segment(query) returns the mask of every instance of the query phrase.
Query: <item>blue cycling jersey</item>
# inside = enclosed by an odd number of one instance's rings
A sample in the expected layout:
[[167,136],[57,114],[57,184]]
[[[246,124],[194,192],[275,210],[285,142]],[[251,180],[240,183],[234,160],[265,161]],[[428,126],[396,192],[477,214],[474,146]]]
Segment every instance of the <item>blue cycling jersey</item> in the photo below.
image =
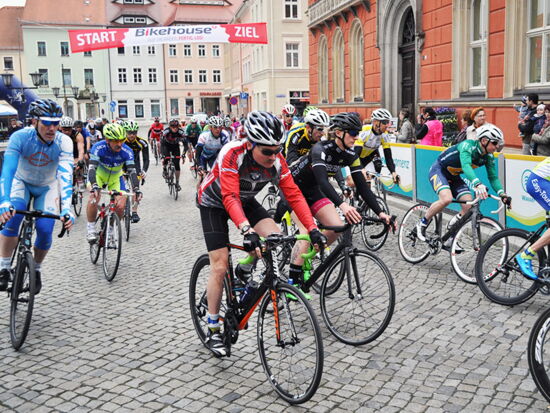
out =
[[128,145],[124,144],[119,152],[115,152],[111,150],[106,140],[95,143],[90,151],[90,161],[97,162],[99,167],[98,170],[108,174],[117,174],[121,172],[123,166],[134,168],[134,157],[133,150]]
[[226,131],[222,130],[219,137],[214,137],[210,130],[201,133],[198,139],[197,147],[202,147],[202,149],[199,160],[199,166],[206,169],[207,165],[211,168],[215,161],[215,160],[223,145],[230,141],[230,137]]

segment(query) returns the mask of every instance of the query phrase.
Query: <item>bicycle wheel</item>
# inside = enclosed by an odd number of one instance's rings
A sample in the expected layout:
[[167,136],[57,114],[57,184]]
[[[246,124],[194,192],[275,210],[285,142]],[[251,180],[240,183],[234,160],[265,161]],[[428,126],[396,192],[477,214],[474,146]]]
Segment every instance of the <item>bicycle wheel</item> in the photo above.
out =
[[197,169],[196,163],[193,161],[191,161],[191,171],[193,179],[197,179],[198,174]]
[[90,245],[90,257],[92,264],[96,264],[100,254],[101,248],[105,247],[104,246],[105,240],[105,225],[106,221],[101,219],[98,215],[95,222],[95,231],[98,235],[98,240]]
[[[452,268],[456,274],[462,281],[472,284],[476,284],[475,269],[475,260],[481,246],[492,236],[503,229],[501,225],[494,219],[487,217],[483,217],[479,220],[474,235],[472,229],[472,223],[470,219],[462,225],[456,234],[451,245],[450,256]],[[474,249],[474,236],[477,240],[478,249]]]
[[113,280],[117,273],[120,261],[122,242],[122,232],[120,220],[116,213],[110,213],[107,218],[108,222],[106,226],[105,235],[105,244],[103,248],[103,269],[105,278],[110,282]]
[[127,196],[124,213],[123,219],[124,218],[125,231],[125,235],[126,241],[127,243],[129,240],[130,234],[131,214],[131,198]]
[[[264,296],[259,309],[257,332],[258,346],[261,362],[269,382],[278,394],[290,404],[298,404],[306,402],[315,394],[322,376],[324,355],[322,339],[319,326],[312,308],[301,292],[292,286],[279,281],[274,290]],[[289,295],[295,296],[294,300],[290,299]],[[276,296],[276,304],[271,300]]]
[[77,188],[79,187],[75,187],[74,189],[73,187],[73,192],[72,201],[73,207],[76,217],[79,217],[81,214],[83,203],[83,196],[82,192]]
[[550,324],[550,307],[537,319],[531,331],[528,344],[527,355],[530,373],[537,387],[544,397],[550,404],[550,379],[545,365],[550,359],[550,354],[546,354],[550,349],[550,343],[546,343],[546,340],[550,340],[548,333]]
[[[345,255],[340,255],[327,271],[322,282],[320,298],[322,316],[328,328],[334,336],[344,343],[352,345],[360,345],[368,343],[379,337],[387,327],[393,315],[395,303],[395,288],[392,276],[386,265],[374,254],[368,251],[355,250],[350,253],[349,273],[345,261]],[[340,287],[331,293],[326,287],[334,283],[335,278],[340,280],[336,284]]]
[[[399,251],[405,260],[411,263],[419,263],[426,259],[430,254],[429,244],[418,239],[416,231],[416,226],[418,222],[425,214],[429,207],[420,203],[410,208],[406,213],[399,227],[398,238]],[[431,221],[426,230],[426,236],[433,236],[437,227],[438,215],[431,220]]]
[[[385,243],[388,236],[388,232],[386,232],[379,238],[371,238],[372,235],[376,235],[380,233],[383,228],[383,225],[370,222],[363,220],[360,227],[361,229],[361,236],[366,248],[371,251],[376,251],[380,249]],[[376,196],[377,203],[378,203],[384,213],[389,214],[389,209],[385,201],[380,197]],[[365,206],[365,210],[364,215],[371,218],[377,218],[377,215],[369,208]]]
[[153,148],[153,152],[155,160],[155,165],[158,166],[159,162],[159,157],[158,148],[157,144],[155,140],[153,140],[153,145],[152,143]]
[[[193,324],[201,342],[205,345],[208,329],[208,324],[207,320],[208,308],[206,287],[210,273],[209,254],[203,254],[196,260],[191,273],[191,277],[189,283],[189,301],[191,316]],[[229,290],[229,284],[224,277],[224,284],[223,293],[220,310],[219,309],[220,320],[223,321],[229,305],[227,297],[230,297]]]
[[12,284],[10,302],[11,306],[10,311],[10,339],[13,347],[16,351],[22,346],[28,333],[31,321],[33,309],[36,284],[36,276],[34,260],[31,251],[26,251],[21,256],[15,270],[14,280]]
[[[534,281],[523,275],[514,258],[519,253],[526,249],[532,243],[528,242],[531,234],[521,229],[509,228],[501,231],[492,236],[482,247],[477,256],[475,267],[475,274],[478,285],[486,297],[495,302],[502,305],[516,305],[524,302],[533,296],[538,291],[538,284]],[[546,260],[545,253],[542,249],[537,252],[537,257],[532,261],[534,273],[538,273]]]

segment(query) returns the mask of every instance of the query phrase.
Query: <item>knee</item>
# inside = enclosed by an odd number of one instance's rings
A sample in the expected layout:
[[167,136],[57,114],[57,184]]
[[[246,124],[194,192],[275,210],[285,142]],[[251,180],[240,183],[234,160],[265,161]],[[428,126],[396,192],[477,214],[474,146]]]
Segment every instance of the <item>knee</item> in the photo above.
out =
[[440,196],[440,200],[443,205],[444,206],[448,206],[452,201],[453,198],[451,193],[448,194],[441,194]]
[[36,221],[36,231],[37,235],[35,243],[35,247],[39,249],[45,250],[49,250],[51,246],[52,242],[52,234],[55,223],[53,219],[40,219]]

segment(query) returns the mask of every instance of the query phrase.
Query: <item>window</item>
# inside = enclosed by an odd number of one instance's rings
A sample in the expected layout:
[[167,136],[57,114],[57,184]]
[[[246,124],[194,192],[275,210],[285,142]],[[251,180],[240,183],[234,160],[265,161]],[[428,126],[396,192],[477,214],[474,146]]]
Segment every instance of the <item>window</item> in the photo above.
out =
[[190,44],[185,44],[183,47],[184,57],[191,57],[192,55],[192,49]]
[[199,83],[207,83],[207,70],[199,70]]
[[184,79],[185,83],[191,83],[193,82],[193,78],[192,71],[193,70],[187,69],[185,70],[184,71]]
[[285,7],[285,18],[288,19],[297,19],[298,17],[298,0],[286,0],[284,1]]
[[4,70],[14,70],[13,62],[13,58],[11,57],[4,57]]
[[170,115],[173,116],[178,116],[179,114],[178,99],[176,98],[171,98],[170,101]]
[[317,51],[318,61],[318,74],[319,96],[319,101],[322,103],[328,103],[328,82],[329,78],[328,69],[328,48],[326,36],[322,35],[319,41],[318,52]]
[[85,51],[83,54],[84,57],[92,57],[92,51]]
[[156,54],[156,50],[155,46],[147,46],[148,55],[154,55]]
[[122,118],[128,118],[128,114],[127,101],[125,100],[120,100],[118,101],[118,105],[119,117]]
[[157,69],[155,68],[149,68],[148,71],[148,77],[149,83],[154,84],[158,83],[157,82]]
[[213,83],[221,83],[221,70],[213,70]]
[[144,118],[144,109],[143,100],[136,100],[135,103],[135,117],[138,118]]
[[61,57],[62,56],[69,56],[69,46],[68,42],[60,42]]
[[359,20],[354,20],[350,33],[349,48],[350,46],[350,72],[351,94],[350,98],[356,101],[363,101],[364,80],[364,46],[362,26]]
[[63,68],[62,71],[62,81],[64,86],[71,86],[72,84],[71,73],[71,69],[67,69]]
[[144,0],[123,0],[124,4],[144,4]]
[[146,17],[132,16],[123,16],[123,24],[144,24],[147,22],[147,18]]
[[151,117],[160,117],[160,111],[161,113],[160,104],[160,100],[154,99],[152,99],[151,102]]
[[542,0],[530,0],[529,5],[527,29],[527,54],[526,58],[527,64],[527,83],[533,84],[550,83],[550,5],[548,1]]
[[126,84],[127,82],[127,72],[126,68],[118,68],[118,82],[121,84]]
[[333,82],[332,80],[333,90],[332,97],[334,102],[344,102],[344,75],[345,77],[344,68],[344,44],[342,32],[338,29],[334,34],[333,40],[332,53],[333,53],[332,62]]
[[84,80],[85,86],[94,86],[94,82],[93,69],[84,69]]
[[142,82],[142,72],[141,68],[134,68],[133,71],[133,79],[134,83],[139,84],[143,83]]
[[299,44],[297,43],[286,43],[285,48],[286,50],[285,54],[286,54],[285,58],[287,68],[298,68],[299,66]]
[[118,47],[117,49],[118,55],[124,55],[125,53],[125,48],[124,46],[122,47]]
[[140,55],[140,46],[132,46],[133,55]]
[[194,112],[194,108],[193,99],[191,98],[187,98],[185,99],[186,111],[186,115],[192,115]]
[[198,45],[198,56],[201,57],[205,57],[206,55],[206,46],[204,45]]
[[174,44],[170,44],[169,47],[169,56],[173,57],[177,56],[177,51],[176,46],[178,46]]
[[170,83],[178,83],[179,81],[178,70],[172,69],[169,71],[169,75]]
[[39,72],[42,76],[41,75],[39,86],[44,87],[48,87],[49,83],[48,76],[48,69],[38,69],[38,74]]
[[469,49],[470,69],[470,88],[485,88],[487,53],[487,5],[486,0],[472,0],[470,12]]
[[219,57],[220,55],[220,46],[218,45],[212,45],[212,56],[215,57]]
[[40,42],[37,42],[38,54],[38,56],[46,56],[46,43],[42,41],[38,41]]

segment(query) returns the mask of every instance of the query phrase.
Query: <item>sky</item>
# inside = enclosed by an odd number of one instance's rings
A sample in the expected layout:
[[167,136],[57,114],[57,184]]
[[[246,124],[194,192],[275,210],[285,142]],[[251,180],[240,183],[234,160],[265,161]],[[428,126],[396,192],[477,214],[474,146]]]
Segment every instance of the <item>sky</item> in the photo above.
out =
[[0,0],[0,8],[4,6],[24,6],[26,2],[26,0]]

